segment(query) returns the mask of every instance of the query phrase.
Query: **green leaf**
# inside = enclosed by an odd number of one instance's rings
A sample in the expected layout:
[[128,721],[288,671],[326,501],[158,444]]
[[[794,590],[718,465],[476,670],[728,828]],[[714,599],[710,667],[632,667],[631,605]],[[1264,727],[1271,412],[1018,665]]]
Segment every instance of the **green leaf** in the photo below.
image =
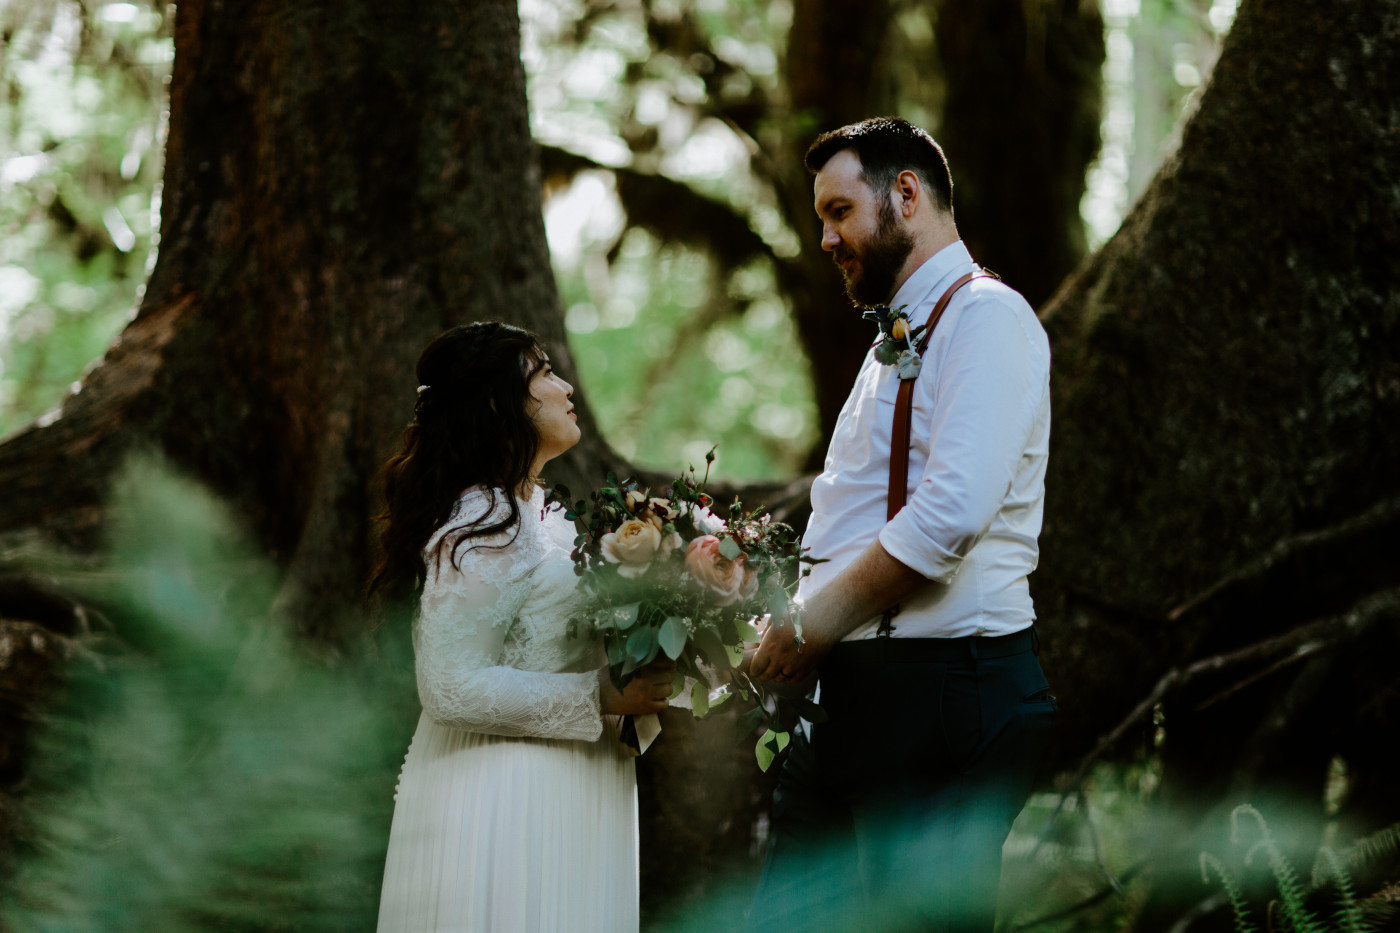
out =
[[874,352],[875,359],[879,362],[885,365],[893,365],[897,362],[900,352],[900,346],[891,340],[884,340],[876,348]]
[[686,679],[685,674],[677,669],[673,680],[672,689],[668,699],[676,699],[684,692]]
[[708,686],[702,681],[697,681],[691,689],[691,706],[693,715],[698,719],[704,718],[709,711]]
[[637,662],[637,666],[641,666],[649,662],[654,656],[659,646],[657,642],[657,631],[649,627],[641,627],[633,630],[627,639],[626,652],[629,660]]
[[740,640],[748,644],[754,644],[760,641],[761,637],[757,629],[750,621],[740,620],[734,623],[734,627]]
[[729,689],[725,689],[709,700],[710,708],[712,710],[722,705],[733,697],[734,695]]
[[765,709],[755,706],[738,715],[737,724],[739,731],[739,738],[736,742],[741,743],[746,739],[751,737],[753,731],[765,720]]
[[743,645],[733,645],[725,644],[724,649],[731,667],[736,667],[741,663],[743,656]]
[[618,630],[623,631],[633,626],[637,620],[640,606],[637,602],[614,608],[612,616],[612,623]]
[[755,748],[755,753],[759,767],[762,771],[766,772],[778,754],[782,752],[788,745],[790,737],[786,731],[776,732],[770,728],[759,738]]
[[731,536],[725,536],[720,541],[719,550],[721,555],[727,559],[733,561],[743,552]]
[[685,618],[678,616],[667,617],[659,629],[658,640],[662,651],[672,660],[679,658],[683,652],[688,634]]

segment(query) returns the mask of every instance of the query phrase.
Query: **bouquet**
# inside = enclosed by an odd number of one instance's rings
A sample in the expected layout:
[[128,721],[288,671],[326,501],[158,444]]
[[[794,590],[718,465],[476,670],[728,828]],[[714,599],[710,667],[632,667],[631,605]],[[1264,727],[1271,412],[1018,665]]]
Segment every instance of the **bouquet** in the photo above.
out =
[[583,613],[569,622],[572,635],[597,635],[606,648],[612,680],[620,689],[632,673],[663,653],[678,664],[673,699],[689,688],[689,706],[697,718],[737,696],[747,706],[738,719],[747,732],[765,726],[754,751],[760,767],[765,771],[785,746],[799,716],[815,722],[825,718],[818,706],[803,698],[779,697],[749,678],[742,666],[745,647],[760,641],[757,625],[769,617],[791,616],[801,638],[800,619],[791,610],[791,590],[816,560],[802,553],[797,532],[760,511],[746,512],[737,499],[727,508],[727,519],[714,513],[705,486],[714,457],[713,448],[706,456],[706,477],[697,480],[693,467],[664,489],[652,490],[608,472],[605,485],[592,492],[589,500],[572,501],[568,489],[558,485],[549,496],[579,528],[571,557],[588,598]]

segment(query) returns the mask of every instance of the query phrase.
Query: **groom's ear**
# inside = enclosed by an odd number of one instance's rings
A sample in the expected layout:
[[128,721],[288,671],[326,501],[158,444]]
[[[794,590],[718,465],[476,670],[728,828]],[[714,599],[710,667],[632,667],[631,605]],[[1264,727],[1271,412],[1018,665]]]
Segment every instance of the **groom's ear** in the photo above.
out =
[[903,217],[907,219],[912,218],[917,208],[919,200],[922,194],[922,186],[918,176],[913,170],[905,170],[896,177],[892,192],[896,199],[896,205]]

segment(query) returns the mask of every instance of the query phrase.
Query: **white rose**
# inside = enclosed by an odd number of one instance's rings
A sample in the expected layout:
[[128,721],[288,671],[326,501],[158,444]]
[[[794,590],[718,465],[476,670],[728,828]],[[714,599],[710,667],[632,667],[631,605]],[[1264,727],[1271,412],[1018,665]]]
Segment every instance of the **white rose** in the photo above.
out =
[[664,561],[673,552],[682,545],[683,541],[680,535],[676,531],[668,534],[664,534],[659,548],[657,552],[657,558]]
[[697,527],[709,534],[716,535],[726,527],[725,521],[717,516],[705,507],[692,503],[688,505],[690,512],[690,517]]
[[607,562],[619,565],[619,572],[623,577],[634,578],[642,575],[663,544],[662,533],[649,521],[633,518],[625,521],[614,531],[603,536],[600,543],[602,556]]

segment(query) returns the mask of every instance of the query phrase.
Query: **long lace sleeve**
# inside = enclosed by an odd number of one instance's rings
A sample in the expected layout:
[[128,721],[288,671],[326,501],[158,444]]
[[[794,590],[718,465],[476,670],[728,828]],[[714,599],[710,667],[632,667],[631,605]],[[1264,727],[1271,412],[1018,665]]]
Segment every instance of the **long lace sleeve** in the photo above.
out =
[[[537,584],[532,578],[541,562],[553,557],[528,506],[522,506],[519,529],[461,543],[456,541],[462,525],[451,522],[430,541],[426,554],[428,569],[415,631],[416,671],[420,701],[426,714],[439,723],[464,730],[502,735],[587,740],[598,739],[602,728],[597,672],[545,672],[521,669],[507,662],[508,637],[526,598]],[[486,498],[468,493],[454,519],[475,507],[481,515]],[[450,547],[458,543],[456,567],[452,563]],[[446,536],[448,546],[438,549],[435,545]]]

